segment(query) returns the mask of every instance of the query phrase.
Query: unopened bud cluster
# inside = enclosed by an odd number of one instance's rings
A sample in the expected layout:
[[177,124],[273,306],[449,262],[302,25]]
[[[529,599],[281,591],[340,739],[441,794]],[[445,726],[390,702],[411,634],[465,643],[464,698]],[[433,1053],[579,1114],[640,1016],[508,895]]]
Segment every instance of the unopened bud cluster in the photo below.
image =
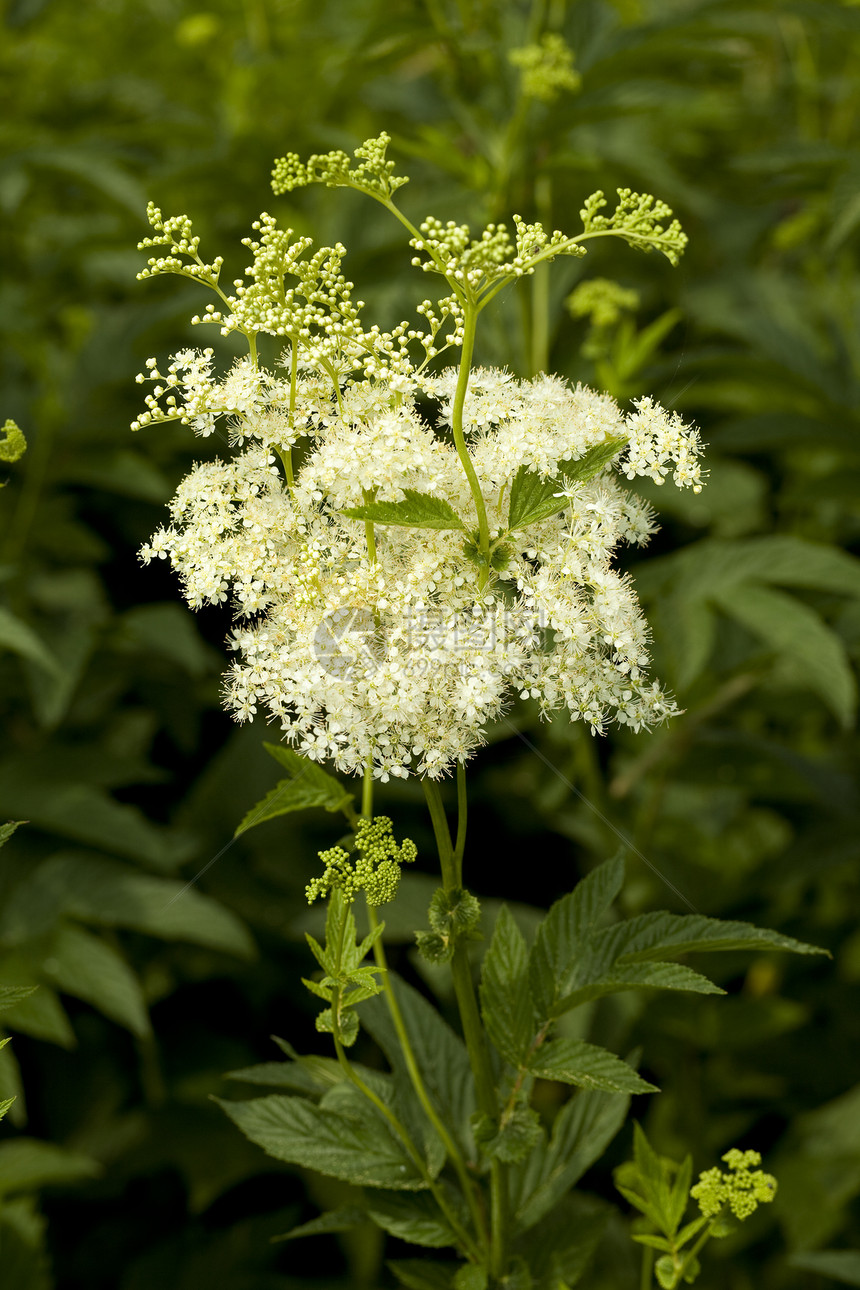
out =
[[734,1147],[721,1157],[728,1166],[728,1173],[716,1167],[702,1173],[697,1184],[692,1187],[691,1196],[697,1201],[703,1217],[716,1217],[726,1206],[737,1219],[742,1220],[750,1216],[761,1203],[770,1203],[776,1194],[776,1179],[758,1168],[761,1163],[761,1155],[754,1150],[742,1151]]
[[388,817],[378,816],[371,820],[362,818],[356,823],[355,838],[356,857],[352,858],[342,847],[333,847],[318,853],[325,868],[321,876],[311,880],[306,889],[306,895],[309,903],[328,894],[334,887],[342,893],[347,902],[353,901],[360,891],[364,892],[369,904],[376,907],[388,903],[394,899],[398,888],[402,863],[413,863],[417,856],[415,844],[408,838],[398,845],[392,834],[392,822]]

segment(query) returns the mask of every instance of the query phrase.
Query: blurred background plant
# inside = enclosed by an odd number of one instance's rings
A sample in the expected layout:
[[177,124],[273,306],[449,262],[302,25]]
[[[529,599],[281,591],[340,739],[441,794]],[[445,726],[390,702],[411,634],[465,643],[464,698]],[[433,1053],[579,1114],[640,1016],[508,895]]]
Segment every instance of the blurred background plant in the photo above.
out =
[[[523,702],[474,766],[474,831],[507,866],[470,856],[472,888],[527,905],[546,905],[626,838],[651,864],[629,859],[625,910],[685,909],[662,876],[702,913],[747,919],[831,948],[834,963],[725,960],[726,999],[604,999],[592,1010],[590,1035],[619,1051],[643,1043],[646,1075],[664,1090],[640,1110],[657,1151],[707,1169],[729,1145],[755,1146],[781,1182],[777,1200],[717,1248],[698,1284],[741,1290],[860,1284],[856,1234],[860,1191],[860,876],[854,671],[860,647],[860,324],[859,6],[855,3],[752,0],[384,0],[90,0],[84,5],[5,0],[0,48],[0,200],[5,226],[0,306],[3,408],[27,436],[27,454],[3,466],[0,496],[0,819],[28,819],[0,852],[0,984],[19,991],[1,1019],[15,1041],[0,1050],[0,1103],[15,1096],[0,1130],[0,1268],[11,1290],[124,1290],[390,1286],[378,1238],[369,1228],[285,1246],[268,1240],[349,1193],[261,1156],[210,1103],[224,1071],[275,1056],[270,1031],[314,1051],[312,1005],[292,988],[306,966],[302,895],[318,848],[334,841],[326,815],[275,820],[231,843],[234,827],[272,781],[259,728],[236,730],[217,705],[227,615],[186,612],[164,568],[139,569],[135,556],[191,459],[221,447],[170,427],[131,436],[142,359],[202,341],[186,322],[200,298],[173,283],[135,284],[146,200],[192,215],[205,247],[245,264],[239,241],[262,208],[314,239],[347,244],[349,274],[383,326],[423,298],[398,231],[351,194],[334,203],[320,190],[275,200],[267,185],[274,156],[353,146],[384,127],[414,180],[402,197],[407,213],[484,222],[517,213],[565,229],[593,188],[645,188],[672,204],[691,239],[680,269],[612,246],[534,280],[489,310],[478,359],[527,375],[546,368],[629,397],[648,392],[702,426],[712,476],[700,498],[641,488],[664,511],[662,531],[632,569],[655,630],[655,666],[687,711],[664,732],[597,739],[562,722],[543,727]],[[422,969],[408,945],[433,879],[414,873],[388,921],[395,960],[414,981]],[[637,1284],[636,1254],[616,1220],[583,1287],[606,1290]],[[381,806],[431,855],[417,783],[386,787]],[[611,1199],[611,1168],[629,1155],[629,1129],[584,1186]],[[523,879],[522,853],[558,857]]]

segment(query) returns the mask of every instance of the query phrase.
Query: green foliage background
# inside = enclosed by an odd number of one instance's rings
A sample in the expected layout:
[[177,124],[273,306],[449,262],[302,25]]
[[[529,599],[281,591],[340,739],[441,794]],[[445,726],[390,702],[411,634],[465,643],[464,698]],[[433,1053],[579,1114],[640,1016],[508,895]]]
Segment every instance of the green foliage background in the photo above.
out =
[[[828,0],[552,0],[529,7],[507,0],[90,0],[85,4],[6,0],[0,44],[3,417],[15,417],[30,445],[0,495],[0,819],[27,819],[0,853],[0,985],[40,989],[0,1000],[12,1042],[0,1051],[0,1099],[17,1096],[0,1132],[0,1275],[11,1290],[199,1290],[387,1286],[379,1237],[368,1229],[293,1246],[268,1241],[326,1206],[349,1202],[349,1189],[266,1159],[212,1103],[225,1071],[274,1057],[273,1030],[303,1051],[323,1051],[297,977],[308,969],[302,889],[332,831],[325,813],[273,821],[230,844],[235,825],[273,782],[260,728],[236,730],[217,707],[227,614],[186,612],[164,566],[139,569],[135,554],[193,456],[209,449],[178,429],[130,434],[143,359],[201,341],[186,321],[201,299],[173,282],[135,283],[146,200],[191,215],[208,251],[243,269],[239,239],[262,208],[321,241],[343,240],[352,279],[386,325],[423,298],[397,227],[353,195],[311,190],[286,203],[267,189],[275,155],[348,148],[385,128],[412,183],[402,199],[408,213],[482,222],[516,212],[575,231],[580,202],[594,187],[650,190],[673,205],[692,241],[680,267],[605,246],[490,311],[478,358],[527,375],[540,360],[574,379],[611,381],[623,397],[648,391],[699,424],[709,445],[710,484],[697,499],[653,489],[665,527],[632,569],[654,628],[656,667],[687,710],[667,731],[597,740],[562,721],[541,727],[527,703],[516,707],[475,767],[468,882],[474,890],[532,907],[548,904],[628,838],[625,912],[666,907],[752,921],[828,947],[834,960],[727,957],[720,970],[730,998],[605,999],[591,1009],[589,1037],[622,1052],[643,1044],[645,1075],[664,1090],[636,1107],[657,1150],[708,1168],[729,1145],[756,1146],[781,1182],[777,1202],[717,1249],[699,1284],[741,1290],[860,1284],[860,1258],[822,1253],[850,1249],[860,1193],[860,963],[855,664],[860,648],[860,291],[858,280],[860,6]],[[582,85],[547,104],[524,102],[507,55],[544,25],[565,33]],[[578,279],[608,276],[639,292],[640,310],[596,339],[562,304]],[[386,919],[397,965],[415,982],[422,970],[408,945],[433,885],[428,859]],[[584,1287],[634,1286],[638,1274],[619,1219]],[[430,835],[416,784],[383,789],[379,802],[430,857]],[[611,1197],[609,1168],[630,1153],[629,1127],[584,1184]]]

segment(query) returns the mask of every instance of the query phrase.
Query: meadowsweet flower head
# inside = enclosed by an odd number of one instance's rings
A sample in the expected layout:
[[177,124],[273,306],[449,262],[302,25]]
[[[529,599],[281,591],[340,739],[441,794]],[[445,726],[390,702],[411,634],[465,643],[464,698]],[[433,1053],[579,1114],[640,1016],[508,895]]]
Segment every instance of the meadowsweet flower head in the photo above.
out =
[[[442,776],[481,745],[487,723],[499,717],[517,695],[535,700],[544,715],[561,710],[599,732],[611,719],[639,730],[675,713],[674,702],[648,676],[648,631],[630,581],[612,567],[619,545],[645,543],[654,528],[652,512],[622,482],[640,475],[699,488],[698,436],[676,415],[643,398],[627,416],[611,398],[548,374],[525,382],[499,369],[460,370],[429,370],[430,360],[463,343],[466,322],[502,286],[558,254],[585,254],[577,239],[514,218],[515,234],[495,224],[473,239],[467,227],[428,218],[413,241],[419,265],[446,279],[446,294],[419,305],[420,325],[368,326],[343,270],[343,246],[315,248],[263,213],[245,243],[252,260],[230,296],[216,287],[221,261],[204,262],[187,217],[165,218],[151,206],[152,244],[169,250],[146,271],[183,273],[218,289],[220,304],[193,320],[245,335],[251,352],[220,375],[211,349],[182,350],[162,372],[153,358],[137,380],[151,387],[135,429],[177,419],[205,438],[217,429],[235,451],[193,467],[170,503],[170,519],[141,550],[142,560],[169,559],[193,608],[230,602],[236,622],[229,643],[235,657],[224,678],[224,703],[240,722],[264,712],[304,756],[357,775],[370,763],[375,777]],[[355,151],[356,166],[343,153],[279,163],[277,184],[282,190],[312,182],[357,186],[388,205],[397,186],[382,136]],[[585,225],[676,256],[680,233],[659,223],[670,213],[661,203],[624,192],[612,218],[601,215],[602,194],[586,203]],[[256,357],[260,332],[284,340],[282,358],[270,371]]]

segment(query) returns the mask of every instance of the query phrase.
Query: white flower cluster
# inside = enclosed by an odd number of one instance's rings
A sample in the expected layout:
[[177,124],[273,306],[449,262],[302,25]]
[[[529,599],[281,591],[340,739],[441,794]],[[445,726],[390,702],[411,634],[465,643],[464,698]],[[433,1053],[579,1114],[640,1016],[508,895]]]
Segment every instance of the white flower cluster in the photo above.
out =
[[[558,477],[558,512],[508,532],[510,491],[522,466],[547,481],[608,438],[628,441],[614,465],[630,477],[643,473],[661,481],[674,462],[675,483],[699,487],[696,433],[646,398],[626,418],[610,398],[550,376],[522,382],[501,371],[473,371],[463,421],[499,557],[489,577],[480,577],[468,531],[476,527],[475,501],[449,433],[456,375],[453,370],[422,382],[421,409],[430,388],[439,418],[431,425],[404,384],[361,380],[337,391],[303,368],[288,417],[289,384],[240,362],[220,384],[212,374],[211,353],[177,355],[156,397],[165,397],[202,434],[210,433],[217,416],[227,415],[239,450],[231,460],[198,464],[184,480],[171,504],[171,522],[142,550],[142,559],[170,558],[192,607],[231,600],[238,621],[230,643],[238,656],[225,677],[225,704],[240,721],[263,709],[301,753],[356,774],[372,759],[375,776],[440,775],[479,746],[486,726],[516,694],[533,697],[545,713],[563,708],[598,732],[610,718],[638,729],[674,713],[674,703],[646,677],[648,632],[630,582],[611,567],[618,543],[643,543],[654,529],[650,512],[609,466],[587,483]],[[373,501],[401,503],[408,489],[438,499],[456,510],[468,532],[346,518],[340,512]],[[293,485],[284,478],[277,459],[293,447]]]

